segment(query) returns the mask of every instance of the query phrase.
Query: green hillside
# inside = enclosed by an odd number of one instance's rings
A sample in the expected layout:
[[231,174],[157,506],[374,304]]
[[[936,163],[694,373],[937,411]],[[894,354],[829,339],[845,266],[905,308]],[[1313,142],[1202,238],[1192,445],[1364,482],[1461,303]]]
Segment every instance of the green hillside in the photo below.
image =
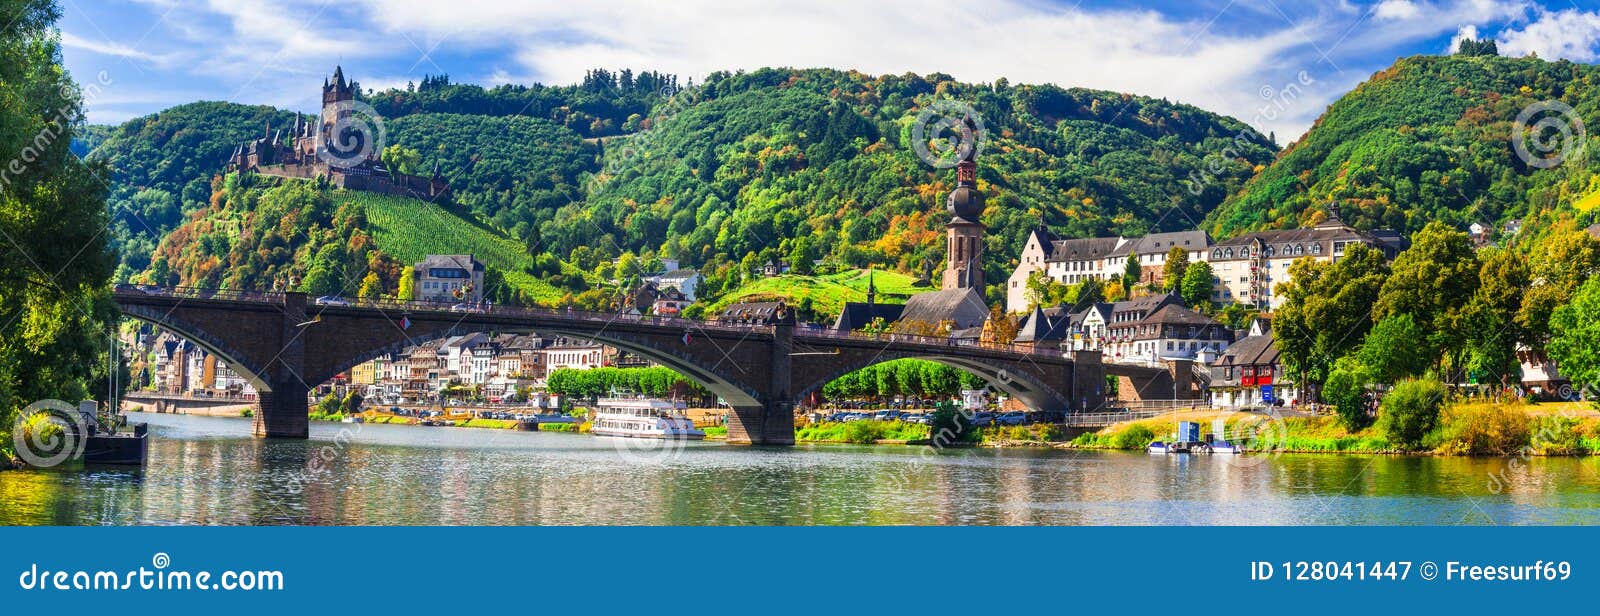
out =
[[[736,302],[759,301],[779,299],[798,307],[807,307],[816,317],[830,319],[837,316],[846,302],[865,302],[869,276],[868,270],[852,270],[833,274],[815,276],[788,274],[767,278],[755,278],[723,294],[706,308],[706,314],[713,314]],[[871,280],[877,291],[877,301],[885,303],[903,303],[911,295],[932,290],[926,286],[916,286],[914,277],[892,272],[876,271],[871,274]]]
[[[585,201],[564,207],[540,232],[556,255],[595,246],[657,251],[703,268],[712,291],[734,286],[747,274],[746,261],[830,259],[842,266],[861,267],[876,262],[913,275],[936,275],[943,262],[944,196],[954,183],[954,170],[933,168],[915,156],[911,135],[919,113],[940,103],[969,102],[986,124],[978,176],[991,204],[982,219],[990,228],[987,269],[990,280],[1003,280],[1028,231],[1043,221],[1068,237],[1180,229],[1208,213],[1274,154],[1275,147],[1242,123],[1186,105],[1117,93],[1042,85],[962,84],[945,75],[870,75],[836,70],[765,69],[747,73],[714,73],[700,88],[659,106],[646,133],[604,141],[604,167]],[[1189,176],[1215,159],[1222,173],[1197,194],[1190,190]],[[1231,147],[1239,158],[1220,159]]]
[[231,174],[217,181],[212,205],[170,233],[156,249],[151,268],[142,278],[154,283],[253,289],[292,288],[316,295],[333,294],[354,296],[368,291],[362,287],[371,273],[374,295],[395,295],[406,267],[428,254],[473,254],[488,267],[484,293],[497,301],[554,304],[570,292],[588,288],[582,276],[549,257],[531,258],[522,243],[512,240],[467,215],[417,199],[335,189],[317,182]]
[[[455,190],[455,202],[497,231],[540,254],[580,265],[591,277],[611,278],[613,264],[671,256],[708,274],[706,291],[714,295],[745,280],[750,262],[825,260],[843,269],[878,264],[910,275],[935,277],[943,262],[943,199],[953,182],[953,170],[933,168],[915,156],[911,135],[919,113],[945,103],[971,104],[986,125],[979,179],[992,204],[983,217],[990,230],[988,278],[1002,281],[1027,231],[1043,221],[1067,236],[1179,229],[1209,212],[1273,156],[1274,146],[1238,121],[1185,105],[1125,94],[1045,85],[962,84],[943,74],[873,76],[838,70],[765,69],[747,73],[716,73],[698,87],[677,93],[671,75],[594,72],[578,87],[482,88],[431,78],[420,87],[368,95],[386,119],[390,143],[417,151],[424,173],[436,164]],[[118,169],[116,192],[149,224],[124,224],[116,234],[128,275],[149,267],[155,243],[194,212],[210,207],[210,182],[236,144],[293,120],[292,114],[223,103],[196,103],[117,126],[91,153]],[[1222,171],[1197,194],[1190,190],[1189,176],[1214,164]]]
[[[212,179],[224,170],[227,158],[240,143],[262,136],[269,125],[277,129],[291,127],[295,116],[291,112],[219,102],[204,102],[179,106],[108,129],[96,129],[98,144],[90,153],[91,160],[104,160],[112,171],[110,205],[113,215],[113,243],[123,258],[123,278],[148,266],[155,244],[193,213],[209,205]],[[456,200],[505,231],[524,237],[559,206],[582,198],[579,177],[594,168],[595,151],[574,132],[541,118],[415,113],[385,121],[388,143],[418,151],[423,174],[437,166],[453,187]],[[542,220],[536,212],[547,212]]]
[[[1207,224],[1216,235],[1225,236],[1253,229],[1290,227],[1314,221],[1331,204],[1345,221],[1362,228],[1388,227],[1413,232],[1435,219],[1463,228],[1475,221],[1493,223],[1517,217],[1531,223],[1549,216],[1573,213],[1572,204],[1600,191],[1594,177],[1600,157],[1576,155],[1548,170],[1531,166],[1515,153],[1512,141],[1516,117],[1531,106],[1550,100],[1571,106],[1587,127],[1600,126],[1600,67],[1563,61],[1549,62],[1540,59],[1450,55],[1403,58],[1335,102],[1301,140],[1291,145],[1277,161],[1211,214]],[[1549,117],[1572,127],[1572,119],[1544,113],[1530,118],[1528,125]],[[1560,136],[1553,132],[1528,139]]]

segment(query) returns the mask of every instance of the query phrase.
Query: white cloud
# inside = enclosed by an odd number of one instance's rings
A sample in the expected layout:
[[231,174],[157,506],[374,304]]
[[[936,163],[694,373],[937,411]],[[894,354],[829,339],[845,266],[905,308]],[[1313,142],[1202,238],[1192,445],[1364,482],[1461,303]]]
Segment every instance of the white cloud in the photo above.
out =
[[1535,53],[1540,57],[1551,60],[1563,58],[1579,62],[1595,62],[1600,56],[1600,19],[1600,12],[1584,12],[1573,8],[1560,11],[1539,11],[1538,18],[1520,30],[1507,30],[1501,32],[1497,45],[1502,55],[1519,56]]
[[1418,6],[1409,0],[1382,0],[1374,10],[1374,15],[1377,19],[1386,20],[1405,20],[1412,19],[1420,15],[1421,11]]
[[152,54],[121,44],[109,41],[98,41],[85,38],[63,30],[61,34],[61,44],[64,48],[81,50],[102,55],[151,62],[156,62],[162,59]]
[[[712,71],[779,66],[855,69],[872,74],[942,72],[973,83],[1004,77],[1015,83],[1051,83],[1164,97],[1237,117],[1287,142],[1302,133],[1327,104],[1396,55],[1414,52],[1418,43],[1528,20],[1531,0],[1310,0],[1286,13],[1274,4],[1217,3],[1225,15],[1178,18],[1154,10],[1070,7],[1029,0],[996,0],[976,8],[969,0],[818,0],[806,4],[769,0],[621,0],[586,4],[577,11],[569,0],[365,0],[331,3],[321,0],[135,0],[150,5],[154,14],[171,13],[159,38],[195,58],[180,70],[227,90],[212,97],[306,109],[316,106],[314,81],[339,62],[368,88],[402,84],[422,73],[452,72],[457,81],[494,84],[519,82],[574,83],[592,66],[660,70],[700,81]],[[1589,53],[1582,38],[1555,43],[1565,24],[1542,26],[1543,18],[1512,36],[1531,47]],[[1315,79],[1283,110],[1261,93],[1290,86],[1303,71]]]

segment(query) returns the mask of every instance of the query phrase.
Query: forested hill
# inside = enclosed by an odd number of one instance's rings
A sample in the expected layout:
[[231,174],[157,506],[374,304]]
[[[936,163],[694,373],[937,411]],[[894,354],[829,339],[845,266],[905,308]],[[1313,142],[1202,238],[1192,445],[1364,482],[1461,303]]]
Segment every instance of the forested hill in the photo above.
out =
[[[769,69],[748,73],[712,75],[701,87],[681,94],[692,102],[669,101],[658,107],[645,133],[604,141],[604,166],[583,202],[565,206],[542,229],[543,241],[560,255],[594,248],[656,249],[708,271],[713,289],[759,262],[785,260],[805,268],[815,259],[855,268],[875,263],[915,275],[936,274],[943,262],[944,196],[954,183],[954,170],[932,168],[914,155],[911,136],[919,111],[945,99],[970,103],[983,119],[986,138],[979,161],[979,179],[990,205],[982,220],[990,229],[986,266],[991,282],[1005,279],[1027,232],[1042,221],[1068,236],[1190,228],[1272,156],[1275,147],[1236,120],[1167,101],[1101,91],[1009,84],[963,85],[942,74],[873,76],[846,71]],[[1190,191],[1188,177],[1214,161],[1222,174],[1199,195]],[[1240,157],[1223,157],[1232,146]]]
[[[961,84],[944,75],[871,76],[848,71],[768,69],[747,73],[717,73],[700,85],[679,90],[673,76],[594,71],[583,85],[564,89],[503,87],[488,89],[431,79],[420,87],[365,94],[364,98],[388,116],[389,142],[416,150],[423,170],[438,164],[466,210],[503,234],[526,243],[531,257],[548,254],[592,272],[628,253],[643,261],[672,256],[708,272],[710,292],[747,276],[750,264],[785,259],[804,269],[817,259],[838,267],[877,265],[916,275],[935,275],[943,260],[943,197],[953,184],[954,171],[930,167],[913,153],[911,134],[919,112],[941,100],[970,103],[986,124],[979,179],[989,198],[989,279],[1003,281],[1028,230],[1043,221],[1064,235],[1130,234],[1192,227],[1272,157],[1275,146],[1237,120],[1162,100],[1094,90],[1008,84]],[[121,213],[119,239],[126,275],[147,269],[156,243],[187,214],[209,206],[211,179],[237,143],[293,121],[292,113],[223,103],[195,103],[131,121],[108,132],[91,156],[106,160],[114,168],[113,207]],[[1220,169],[1200,192],[1191,191],[1190,175]]]
[[[1434,219],[1465,229],[1472,222],[1496,223],[1516,218],[1535,225],[1547,217],[1573,215],[1583,220],[1592,215],[1584,198],[1600,199],[1600,185],[1593,180],[1600,157],[1580,154],[1576,146],[1564,162],[1549,168],[1533,167],[1514,151],[1514,121],[1526,108],[1549,100],[1566,104],[1584,119],[1591,138],[1600,118],[1600,66],[1488,55],[1417,56],[1399,60],[1332,104],[1304,137],[1286,149],[1279,159],[1212,214],[1208,227],[1219,237],[1260,228],[1284,228],[1306,223],[1333,204],[1345,221],[1362,228],[1390,227],[1412,233]],[[1530,151],[1537,156],[1536,139],[1560,147],[1559,132],[1525,133]],[[1533,115],[1525,124],[1533,125],[1546,118],[1576,128],[1572,117],[1550,112]]]

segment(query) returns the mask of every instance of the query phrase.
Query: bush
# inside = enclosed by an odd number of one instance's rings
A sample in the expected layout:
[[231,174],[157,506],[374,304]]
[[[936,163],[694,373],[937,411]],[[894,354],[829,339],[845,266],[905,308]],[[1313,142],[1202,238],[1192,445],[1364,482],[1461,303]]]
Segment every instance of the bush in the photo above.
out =
[[940,402],[935,409],[929,423],[929,437],[937,447],[955,443],[971,442],[979,438],[979,431],[975,429],[969,416],[963,415],[956,405],[948,401]]
[[1547,415],[1534,418],[1531,424],[1531,435],[1528,442],[1534,452],[1543,455],[1578,455],[1586,451],[1581,425],[1577,419],[1558,415]]
[[1438,421],[1439,410],[1446,392],[1443,384],[1432,378],[1406,380],[1398,384],[1382,399],[1378,424],[1380,429],[1390,442],[1400,447],[1414,449],[1421,446],[1423,440],[1434,428]]
[[1134,424],[1114,434],[1110,440],[1110,446],[1119,449],[1141,449],[1147,447],[1155,438],[1155,433],[1149,428],[1142,424]]
[[1498,404],[1457,404],[1446,409],[1440,417],[1435,452],[1454,455],[1509,455],[1518,453],[1529,444],[1530,422],[1528,415],[1519,407],[1510,407]]
[[1353,432],[1365,428],[1370,422],[1364,375],[1354,366],[1340,366],[1331,372],[1327,378],[1322,390],[1322,396],[1328,402],[1334,405],[1342,423],[1347,430]]

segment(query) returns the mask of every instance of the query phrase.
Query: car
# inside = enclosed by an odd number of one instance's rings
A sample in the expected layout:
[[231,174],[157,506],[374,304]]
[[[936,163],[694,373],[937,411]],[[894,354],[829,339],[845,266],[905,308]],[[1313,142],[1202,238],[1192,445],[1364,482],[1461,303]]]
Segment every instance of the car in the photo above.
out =
[[971,419],[972,425],[985,426],[989,425],[995,421],[995,417],[994,413],[986,411],[980,411],[972,414]]
[[465,303],[460,303],[450,307],[450,311],[455,312],[480,313],[484,312],[483,307]]
[[1026,414],[1019,411],[1005,412],[996,418],[996,425],[1009,426],[1019,426],[1024,425],[1026,418]]
[[315,302],[316,305],[325,306],[338,306],[345,307],[352,306],[350,302],[342,298],[335,296],[324,296],[316,298]]
[[874,414],[873,419],[880,421],[890,421],[898,418],[898,413],[891,410],[881,410]]

